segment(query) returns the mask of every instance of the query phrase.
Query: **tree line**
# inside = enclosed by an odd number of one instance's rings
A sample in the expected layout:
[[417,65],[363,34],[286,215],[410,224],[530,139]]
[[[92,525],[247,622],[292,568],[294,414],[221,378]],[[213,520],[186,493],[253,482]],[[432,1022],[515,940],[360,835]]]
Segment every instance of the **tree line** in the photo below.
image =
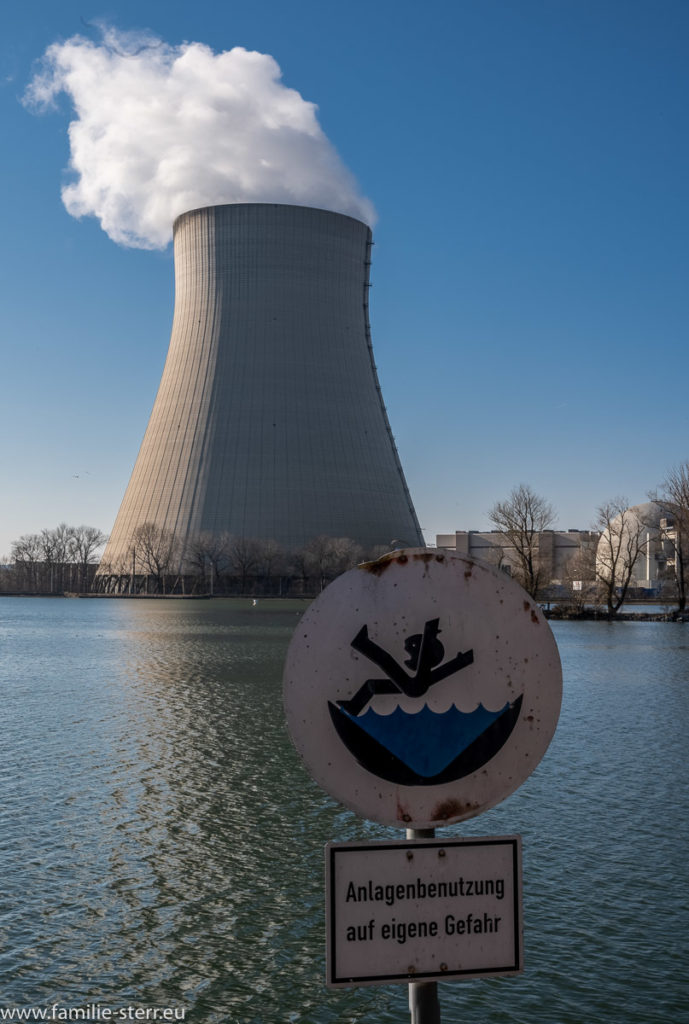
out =
[[107,540],[107,536],[97,528],[84,525],[74,527],[61,522],[55,529],[44,529],[37,533],[24,535],[12,543],[9,565],[3,566],[0,575],[0,591],[24,593],[45,593],[86,592],[91,588],[98,565],[98,553]]
[[174,533],[147,521],[134,530],[125,556],[113,565],[100,564],[97,582],[99,589],[111,593],[205,593],[215,596],[222,594],[260,594],[282,596],[289,594],[312,594],[321,590],[334,578],[367,558],[377,557],[389,548],[381,547],[368,551],[349,537],[317,536],[297,550],[287,550],[274,540],[242,537],[226,533],[202,532],[194,537],[183,547]]
[[287,550],[275,541],[204,532],[195,537],[184,547],[171,531],[148,521],[134,530],[125,556],[112,566],[99,559],[99,553],[108,537],[95,527],[73,527],[63,523],[55,528],[24,535],[12,544],[9,563],[0,567],[0,593],[52,594],[100,592],[115,594],[260,594],[282,596],[290,594],[316,594],[335,577],[364,560],[378,557],[390,548],[382,546],[367,550],[350,538],[318,536],[297,550]]
[[[117,564],[107,565],[97,557],[108,537],[96,527],[61,525],[23,536],[12,544],[9,564],[0,567],[0,592],[53,594],[96,591],[114,594],[222,594],[311,595],[323,589],[335,577],[364,560],[377,558],[396,543],[367,550],[350,538],[318,536],[297,550],[286,550],[275,541],[203,532],[183,547],[172,532],[147,521],[133,532],[127,553]],[[557,519],[553,505],[528,485],[520,483],[505,500],[496,502],[487,515],[505,542],[496,549],[497,564],[508,571],[535,600],[555,597],[580,612],[586,605],[601,605],[611,617],[618,613],[631,588],[640,559],[647,555],[650,535],[658,532],[657,523],[639,524],[637,512],[623,496],[610,499],[597,507],[592,527],[597,543],[581,547],[565,567],[558,595],[553,592],[553,566],[542,539]],[[681,614],[686,611],[689,588],[689,459],[668,473],[666,479],[648,496],[663,523],[662,544],[667,553],[661,583]]]

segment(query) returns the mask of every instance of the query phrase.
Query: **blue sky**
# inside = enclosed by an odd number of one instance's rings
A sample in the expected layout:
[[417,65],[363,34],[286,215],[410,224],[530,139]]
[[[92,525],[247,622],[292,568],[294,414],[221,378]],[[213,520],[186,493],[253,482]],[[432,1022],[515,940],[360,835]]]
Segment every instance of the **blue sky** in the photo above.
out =
[[687,309],[689,5],[683,0],[494,0],[415,3],[383,0],[223,3],[38,2],[26,0],[1,15],[0,78],[3,134],[0,371],[0,556],[19,535],[64,522],[111,528],[144,432],[166,354],[173,307],[172,252],[120,248],[108,238],[94,218],[74,219],[61,204],[60,188],[68,179],[70,103],[63,96],[57,112],[33,115],[19,101],[48,45],[79,33],[97,37],[85,23],[104,21],[121,30],[148,29],[171,45],[197,40],[219,52],[239,45],[273,55],[287,85],[318,105],[321,126],[377,210],[371,301],[373,342],[390,420],[425,536],[488,525],[488,508],[523,481],[554,503],[561,528],[589,527],[597,504],[619,493],[640,502],[673,465],[689,457]]

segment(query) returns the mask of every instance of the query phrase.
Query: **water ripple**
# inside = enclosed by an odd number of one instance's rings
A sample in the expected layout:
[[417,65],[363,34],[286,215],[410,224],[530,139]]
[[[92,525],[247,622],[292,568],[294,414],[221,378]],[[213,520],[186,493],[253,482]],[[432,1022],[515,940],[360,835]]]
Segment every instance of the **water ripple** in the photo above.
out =
[[[286,738],[279,687],[285,648],[302,608],[298,602],[173,602],[77,601],[4,599],[0,607],[3,760],[0,769],[0,983],[4,1005],[100,1005],[184,1006],[190,1022],[246,1024],[324,1024],[408,1020],[404,986],[331,992],[324,989],[323,846],[330,839],[398,837],[398,833],[359,820],[326,797],[307,776]],[[521,789],[496,809],[448,834],[522,833],[524,844],[526,970],[523,977],[440,986],[444,1021],[539,1024],[651,1024],[682,1020],[689,1003],[684,845],[689,837],[689,797],[684,783],[689,716],[689,646],[687,626],[661,623],[559,623],[555,629],[565,668],[565,695],[560,728],[542,764]]]

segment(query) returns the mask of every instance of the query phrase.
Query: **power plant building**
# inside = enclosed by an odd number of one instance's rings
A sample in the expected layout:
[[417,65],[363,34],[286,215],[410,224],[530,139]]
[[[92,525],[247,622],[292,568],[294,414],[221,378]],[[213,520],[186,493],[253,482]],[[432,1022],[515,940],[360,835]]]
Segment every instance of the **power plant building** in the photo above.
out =
[[372,236],[366,224],[345,215],[299,206],[264,204],[238,204],[202,208],[182,214],[174,224],[175,308],[170,344],[161,382],[141,448],[103,559],[103,566],[126,565],[136,529],[149,522],[175,535],[181,551],[202,533],[275,540],[286,549],[298,549],[316,536],[349,537],[366,548],[395,542],[422,546],[423,539],[408,490],[381,395],[371,344],[368,305]]

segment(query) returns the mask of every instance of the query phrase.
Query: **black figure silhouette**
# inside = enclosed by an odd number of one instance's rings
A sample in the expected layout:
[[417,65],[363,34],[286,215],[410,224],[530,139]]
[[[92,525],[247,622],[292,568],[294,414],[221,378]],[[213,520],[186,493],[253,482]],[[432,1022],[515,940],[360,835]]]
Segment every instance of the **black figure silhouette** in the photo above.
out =
[[473,650],[459,653],[452,659],[441,666],[445,651],[442,643],[438,640],[439,628],[439,619],[426,621],[423,633],[411,635],[405,640],[404,647],[409,656],[404,663],[415,675],[408,674],[390,654],[369,638],[367,625],[363,626],[350,645],[364,655],[386,673],[387,678],[368,679],[350,700],[338,700],[338,704],[345,712],[357,716],[375,695],[401,693],[409,697],[416,698],[423,696],[430,687],[465,667],[473,663]]

